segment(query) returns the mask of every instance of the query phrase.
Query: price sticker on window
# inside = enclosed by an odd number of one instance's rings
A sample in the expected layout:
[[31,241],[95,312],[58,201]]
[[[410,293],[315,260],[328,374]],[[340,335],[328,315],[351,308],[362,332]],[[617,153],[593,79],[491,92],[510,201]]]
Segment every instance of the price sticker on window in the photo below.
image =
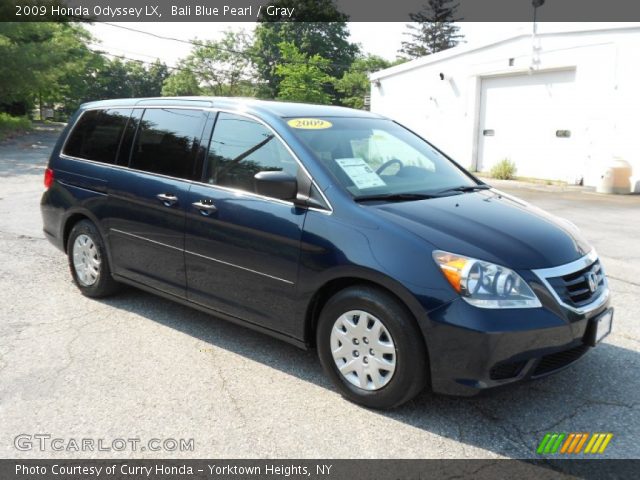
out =
[[375,171],[374,172],[362,158],[344,158],[342,159],[336,159],[336,162],[349,177],[357,188],[361,190],[376,187],[386,186],[386,184]]

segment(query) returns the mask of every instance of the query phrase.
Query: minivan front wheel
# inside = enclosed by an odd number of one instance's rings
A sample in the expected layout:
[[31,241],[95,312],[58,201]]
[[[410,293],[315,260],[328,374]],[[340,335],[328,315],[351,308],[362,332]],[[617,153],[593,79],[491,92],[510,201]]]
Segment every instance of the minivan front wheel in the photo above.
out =
[[67,250],[70,269],[74,282],[84,295],[95,298],[107,296],[117,291],[118,284],[112,277],[103,241],[97,229],[93,223],[87,220],[83,220],[75,224],[69,236]]
[[401,303],[385,291],[370,286],[354,286],[339,292],[328,301],[321,312],[317,330],[317,346],[320,359],[325,370],[344,396],[354,402],[372,408],[390,408],[401,404],[411,399],[423,389],[428,379],[427,356],[421,333],[413,317]]
[[341,315],[335,322],[331,330],[330,345],[334,362],[338,370],[347,381],[359,388],[371,391],[379,390],[388,384],[393,377],[396,366],[396,348],[391,335],[381,321],[370,313],[360,310],[352,310]]

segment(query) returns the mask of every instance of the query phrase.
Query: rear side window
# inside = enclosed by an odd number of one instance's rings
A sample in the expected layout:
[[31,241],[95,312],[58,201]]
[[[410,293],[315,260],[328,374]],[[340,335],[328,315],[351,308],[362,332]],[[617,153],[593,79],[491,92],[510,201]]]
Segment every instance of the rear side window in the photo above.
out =
[[197,110],[177,109],[146,109],[140,122],[129,166],[135,169],[186,179],[193,178],[199,146],[199,142],[207,116],[205,112]]
[[298,168],[296,161],[284,146],[267,127],[251,119],[237,115],[225,113],[220,113],[216,122],[209,149],[209,154],[207,164],[207,181],[212,184],[254,192],[255,188],[254,174],[263,171],[284,171],[295,176]]
[[91,110],[84,113],[76,124],[66,143],[63,153],[70,156],[106,163],[114,164],[121,138],[131,112],[131,109],[109,109],[107,110]]

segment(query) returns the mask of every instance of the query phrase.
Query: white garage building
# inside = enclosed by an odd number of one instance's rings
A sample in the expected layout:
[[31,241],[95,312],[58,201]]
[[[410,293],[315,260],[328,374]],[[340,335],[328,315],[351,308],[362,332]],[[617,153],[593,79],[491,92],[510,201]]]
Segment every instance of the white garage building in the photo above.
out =
[[630,190],[640,191],[640,25],[568,30],[531,34],[521,33],[500,40],[478,45],[466,44],[374,73],[371,77],[371,110],[399,121],[427,138],[463,165],[477,171],[489,171],[493,164],[505,158],[515,161],[519,175],[596,186],[603,172],[614,158],[622,158],[631,164],[633,170]]

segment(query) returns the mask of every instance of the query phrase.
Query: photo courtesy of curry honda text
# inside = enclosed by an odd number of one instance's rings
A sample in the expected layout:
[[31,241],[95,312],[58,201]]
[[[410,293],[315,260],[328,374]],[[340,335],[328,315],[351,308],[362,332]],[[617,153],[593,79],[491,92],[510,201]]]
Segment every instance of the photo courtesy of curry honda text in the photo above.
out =
[[483,183],[435,147],[393,120],[366,112],[339,107],[236,99],[198,97],[113,100],[86,104],[74,115],[50,157],[41,204],[45,233],[52,243],[68,255],[71,274],[82,295],[100,298],[117,292],[119,284],[132,285],[274,336],[303,348],[316,348],[326,373],[345,397],[366,407],[389,408],[405,403],[427,387],[438,393],[467,396],[498,386],[545,376],[571,365],[611,332],[613,315],[606,276],[596,253],[574,225]]

